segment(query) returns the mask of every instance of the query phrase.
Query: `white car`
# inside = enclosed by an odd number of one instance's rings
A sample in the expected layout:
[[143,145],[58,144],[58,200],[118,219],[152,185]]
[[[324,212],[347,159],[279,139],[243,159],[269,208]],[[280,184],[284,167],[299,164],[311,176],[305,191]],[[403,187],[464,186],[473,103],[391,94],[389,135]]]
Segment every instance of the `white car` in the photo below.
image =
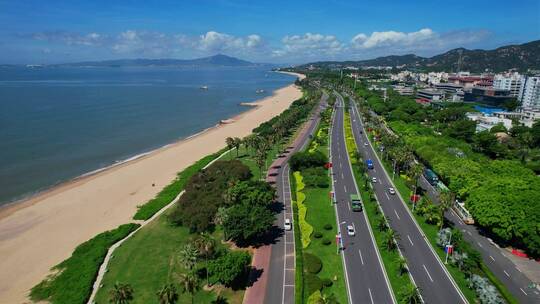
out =
[[376,177],[372,177],[372,181],[373,183],[377,183],[377,178]]
[[365,142],[364,145],[367,146],[369,145],[368,142]]
[[395,189],[392,187],[391,186],[388,190],[391,195],[395,195],[396,193]]
[[350,225],[348,225],[347,228],[347,234],[350,236],[355,236],[355,230],[354,226]]
[[292,229],[292,225],[290,219],[286,218],[288,219],[285,219],[284,225],[284,229],[287,231],[293,230]]

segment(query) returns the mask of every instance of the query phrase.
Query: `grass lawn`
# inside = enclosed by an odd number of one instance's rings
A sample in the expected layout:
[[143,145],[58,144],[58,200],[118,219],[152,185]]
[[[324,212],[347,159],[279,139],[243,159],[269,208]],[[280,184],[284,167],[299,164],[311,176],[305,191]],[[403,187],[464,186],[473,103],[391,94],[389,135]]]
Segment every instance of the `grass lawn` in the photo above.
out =
[[[160,287],[167,283],[176,285],[179,295],[179,303],[190,303],[192,297],[188,294],[182,294],[179,283],[179,274],[184,273],[185,269],[180,265],[177,258],[179,249],[190,241],[191,237],[187,228],[169,225],[166,216],[167,212],[143,228],[114,252],[114,256],[111,260],[108,271],[102,281],[103,287],[99,289],[96,298],[96,304],[108,303],[108,291],[117,282],[128,283],[134,288],[134,303],[158,303],[156,293]],[[201,290],[195,294],[194,303],[209,303],[217,297],[215,292]],[[234,291],[225,288],[222,293],[231,303],[242,303],[244,290]],[[221,236],[219,230],[212,235],[218,241]]]

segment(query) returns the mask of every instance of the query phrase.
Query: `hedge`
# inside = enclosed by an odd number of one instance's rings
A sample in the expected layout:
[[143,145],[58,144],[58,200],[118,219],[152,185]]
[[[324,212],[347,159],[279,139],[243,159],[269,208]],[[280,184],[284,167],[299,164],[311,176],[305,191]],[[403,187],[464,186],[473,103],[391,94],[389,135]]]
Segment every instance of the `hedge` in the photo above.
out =
[[296,195],[297,199],[296,203],[298,207],[299,217],[299,223],[301,235],[302,244],[303,248],[307,248],[311,241],[310,237],[313,232],[313,227],[306,221],[307,209],[306,205],[304,203],[306,197],[304,193],[300,192],[304,187],[302,180],[302,176],[299,171],[295,172],[294,171],[294,175],[296,183]]

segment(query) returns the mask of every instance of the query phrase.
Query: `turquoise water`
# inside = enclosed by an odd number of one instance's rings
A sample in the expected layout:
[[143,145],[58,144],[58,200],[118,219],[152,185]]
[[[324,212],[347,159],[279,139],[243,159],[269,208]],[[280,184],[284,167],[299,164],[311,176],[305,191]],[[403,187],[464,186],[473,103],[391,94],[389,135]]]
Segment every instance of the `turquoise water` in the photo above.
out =
[[[268,67],[244,68],[220,68],[190,69],[146,67],[140,68],[48,68],[34,69],[18,67],[0,68],[0,204],[4,204],[48,188],[59,183],[155,149],[213,126],[220,121],[248,109],[237,104],[255,100],[270,95],[272,91],[293,82],[296,78],[285,74],[270,72]],[[208,90],[199,89],[203,85],[208,85]],[[255,93],[259,89],[263,89],[265,93]]]

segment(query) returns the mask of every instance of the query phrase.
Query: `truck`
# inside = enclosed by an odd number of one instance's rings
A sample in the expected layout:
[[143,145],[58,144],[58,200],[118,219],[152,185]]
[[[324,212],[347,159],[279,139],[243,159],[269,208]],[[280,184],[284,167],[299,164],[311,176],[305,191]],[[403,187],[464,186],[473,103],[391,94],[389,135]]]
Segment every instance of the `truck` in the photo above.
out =
[[360,197],[356,194],[351,194],[350,197],[351,210],[355,212],[360,211],[362,211],[362,205]]
[[371,159],[367,159],[366,162],[367,168],[370,169],[374,169],[373,162]]
[[437,185],[439,181],[437,175],[430,169],[425,169],[424,174],[424,176],[429,183],[433,186],[437,186]]

